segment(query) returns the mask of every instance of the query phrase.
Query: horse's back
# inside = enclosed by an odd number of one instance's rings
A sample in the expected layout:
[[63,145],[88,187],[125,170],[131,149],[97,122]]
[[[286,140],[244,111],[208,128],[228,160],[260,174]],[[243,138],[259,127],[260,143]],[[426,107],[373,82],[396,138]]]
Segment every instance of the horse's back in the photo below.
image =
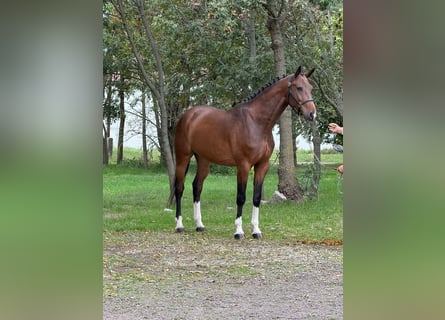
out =
[[223,110],[218,109],[210,106],[203,105],[199,105],[191,108],[186,111],[181,117],[177,124],[176,129],[176,134],[188,134],[186,135],[204,134],[212,130],[221,130],[224,125],[227,121],[229,115]]
[[225,113],[225,111],[211,106],[205,105],[198,105],[189,109],[181,116],[180,121],[187,122],[197,121],[202,117],[222,117]]

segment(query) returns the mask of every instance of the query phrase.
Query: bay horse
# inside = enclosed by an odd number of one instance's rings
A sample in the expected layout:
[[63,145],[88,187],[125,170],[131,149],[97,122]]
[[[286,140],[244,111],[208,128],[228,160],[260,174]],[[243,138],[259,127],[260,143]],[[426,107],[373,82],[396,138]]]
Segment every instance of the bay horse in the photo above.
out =
[[211,163],[237,167],[237,195],[236,199],[237,209],[235,223],[236,229],[234,235],[235,239],[245,238],[242,226],[242,211],[246,196],[246,188],[250,169],[254,166],[254,179],[253,206],[251,222],[253,229],[252,236],[258,239],[263,236],[259,228],[259,209],[264,178],[269,168],[269,159],[274,149],[274,142],[272,134],[273,127],[280,116],[288,105],[304,116],[306,120],[313,121],[316,116],[316,108],[311,93],[312,87],[308,80],[314,69],[310,70],[305,74],[301,72],[301,65],[294,74],[277,78],[247,99],[235,105],[230,110],[223,110],[203,105],[192,107],[183,114],[176,124],[175,133],[176,175],[170,198],[170,203],[176,197],[176,232],[183,232],[184,228],[182,220],[181,201],[184,189],[184,183],[191,157],[195,156],[197,163],[197,171],[193,183],[194,220],[196,224],[196,231],[205,231],[201,218],[200,197],[203,187],[203,183],[209,172]]

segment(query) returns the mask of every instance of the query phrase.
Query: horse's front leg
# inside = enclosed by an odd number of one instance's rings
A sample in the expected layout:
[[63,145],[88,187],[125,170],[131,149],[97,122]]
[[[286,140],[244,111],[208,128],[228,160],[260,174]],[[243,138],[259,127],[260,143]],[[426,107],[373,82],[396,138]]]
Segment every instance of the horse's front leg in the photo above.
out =
[[262,182],[254,185],[253,204],[251,223],[253,228],[252,235],[252,237],[258,239],[262,238],[262,234],[260,229],[259,228],[259,207],[261,200],[262,186]]
[[245,202],[246,198],[246,190],[249,171],[251,167],[244,166],[246,167],[238,167],[237,172],[237,197],[236,201],[237,205],[237,213],[235,221],[236,230],[234,236],[235,239],[241,239],[245,237],[244,232],[242,226],[242,214],[243,206]]
[[265,176],[269,168],[269,161],[255,165],[254,185],[252,217],[251,222],[253,229],[252,233],[252,237],[258,239],[262,238],[262,234],[259,228],[259,207],[261,202],[262,192],[262,188]]

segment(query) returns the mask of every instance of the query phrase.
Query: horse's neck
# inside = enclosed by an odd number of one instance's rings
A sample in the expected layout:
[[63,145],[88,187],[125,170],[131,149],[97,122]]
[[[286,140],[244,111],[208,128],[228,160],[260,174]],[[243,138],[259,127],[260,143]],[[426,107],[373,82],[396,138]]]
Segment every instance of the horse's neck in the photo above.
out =
[[266,127],[266,128],[271,130],[280,116],[288,105],[287,93],[288,87],[288,77],[280,80],[273,85],[265,92],[254,99],[251,103],[250,107],[252,116],[260,123]]

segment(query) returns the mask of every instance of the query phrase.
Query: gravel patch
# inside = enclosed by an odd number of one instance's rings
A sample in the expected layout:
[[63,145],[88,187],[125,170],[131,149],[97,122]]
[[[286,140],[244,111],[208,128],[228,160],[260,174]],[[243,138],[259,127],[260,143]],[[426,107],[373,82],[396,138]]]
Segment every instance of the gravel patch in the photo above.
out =
[[103,319],[110,320],[145,319],[221,319],[228,317],[235,319],[343,319],[343,246],[312,245],[297,243],[284,243],[265,240],[239,240],[212,238],[208,233],[175,233],[125,232],[125,233],[104,233],[104,286]]

